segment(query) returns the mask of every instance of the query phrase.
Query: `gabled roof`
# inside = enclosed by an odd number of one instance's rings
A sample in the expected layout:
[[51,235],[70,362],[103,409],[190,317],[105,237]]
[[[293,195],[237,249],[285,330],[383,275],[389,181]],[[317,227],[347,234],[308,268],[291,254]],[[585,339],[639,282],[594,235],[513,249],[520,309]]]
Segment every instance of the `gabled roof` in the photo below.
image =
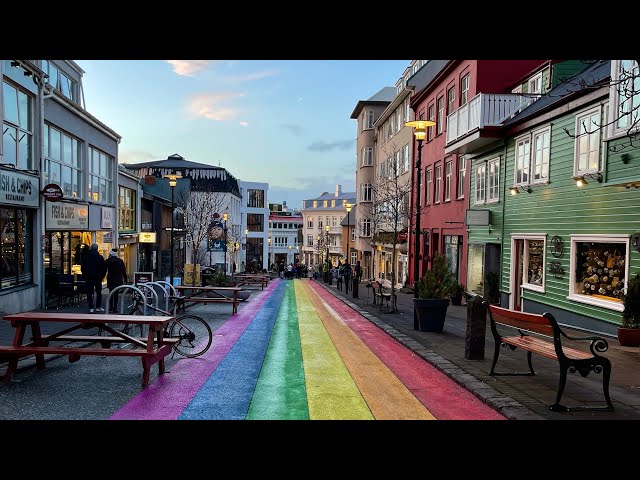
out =
[[542,96],[513,117],[503,123],[503,127],[509,127],[522,122],[554,106],[567,102],[568,100],[592,91],[594,86],[604,86],[610,75],[610,60],[598,60],[593,63],[588,65],[579,73],[573,77],[563,82]]
[[350,119],[357,119],[364,106],[369,105],[385,105],[393,101],[396,96],[397,91],[395,87],[384,87],[368,99],[358,101],[357,105],[351,115]]

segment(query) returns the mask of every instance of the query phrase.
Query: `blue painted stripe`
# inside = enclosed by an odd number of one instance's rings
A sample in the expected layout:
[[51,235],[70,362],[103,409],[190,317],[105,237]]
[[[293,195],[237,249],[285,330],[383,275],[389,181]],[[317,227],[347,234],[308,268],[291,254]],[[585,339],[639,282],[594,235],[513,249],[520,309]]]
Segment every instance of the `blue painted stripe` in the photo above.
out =
[[285,282],[280,282],[270,297],[257,314],[238,341],[181,414],[179,418],[187,420],[245,419],[261,369],[279,309],[285,290]]

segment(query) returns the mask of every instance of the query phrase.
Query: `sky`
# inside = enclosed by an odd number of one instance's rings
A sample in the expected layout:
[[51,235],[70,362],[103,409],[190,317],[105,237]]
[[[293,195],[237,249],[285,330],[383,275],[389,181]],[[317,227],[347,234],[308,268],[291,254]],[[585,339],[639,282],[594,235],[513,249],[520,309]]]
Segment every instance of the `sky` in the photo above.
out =
[[302,199],[315,197],[326,191],[333,192],[336,184],[341,184],[344,191],[355,191],[356,123],[350,116],[359,100],[365,100],[386,86],[393,87],[411,60],[289,60],[285,61],[253,60],[77,60],[84,72],[83,83],[86,109],[122,136],[119,148],[119,163],[133,163],[163,159],[176,152],[191,161],[222,166],[240,180],[269,183],[268,202],[281,203],[284,199],[290,208],[301,208]]

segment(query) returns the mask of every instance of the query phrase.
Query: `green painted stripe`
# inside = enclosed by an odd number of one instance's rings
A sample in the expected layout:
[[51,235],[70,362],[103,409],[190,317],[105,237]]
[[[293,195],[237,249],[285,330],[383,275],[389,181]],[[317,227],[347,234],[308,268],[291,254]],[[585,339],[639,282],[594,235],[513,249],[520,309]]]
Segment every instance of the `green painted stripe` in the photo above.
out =
[[309,411],[310,419],[373,419],[373,416],[349,373],[323,325],[301,282],[296,280],[295,284],[298,318],[304,364]]
[[273,331],[254,393],[246,418],[257,420],[262,419],[285,420],[309,420],[304,372],[302,364],[302,355],[295,294],[292,282],[288,282],[277,316]]

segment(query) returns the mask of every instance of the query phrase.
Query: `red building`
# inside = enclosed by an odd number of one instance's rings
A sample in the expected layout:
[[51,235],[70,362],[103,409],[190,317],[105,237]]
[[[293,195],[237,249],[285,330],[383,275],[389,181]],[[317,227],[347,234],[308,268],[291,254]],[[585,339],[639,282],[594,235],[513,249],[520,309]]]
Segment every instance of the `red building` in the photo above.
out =
[[[436,253],[444,253],[450,260],[451,269],[459,283],[466,283],[467,233],[465,223],[465,211],[469,203],[469,176],[464,154],[468,145],[473,144],[476,150],[484,142],[489,143],[492,136],[491,124],[499,125],[504,115],[515,111],[529,97],[523,97],[522,92],[512,92],[512,87],[521,79],[544,64],[545,60],[451,60],[444,64],[425,87],[412,96],[410,105],[415,114],[415,118],[435,121],[436,125],[428,128],[422,151],[422,179],[420,188],[421,240],[420,277],[430,266],[430,260]],[[410,281],[414,282],[414,237],[411,233],[409,240],[409,251]],[[412,210],[411,217],[414,225],[417,192],[415,163],[414,162],[411,206]],[[417,161],[417,144],[414,140],[414,161]]]

